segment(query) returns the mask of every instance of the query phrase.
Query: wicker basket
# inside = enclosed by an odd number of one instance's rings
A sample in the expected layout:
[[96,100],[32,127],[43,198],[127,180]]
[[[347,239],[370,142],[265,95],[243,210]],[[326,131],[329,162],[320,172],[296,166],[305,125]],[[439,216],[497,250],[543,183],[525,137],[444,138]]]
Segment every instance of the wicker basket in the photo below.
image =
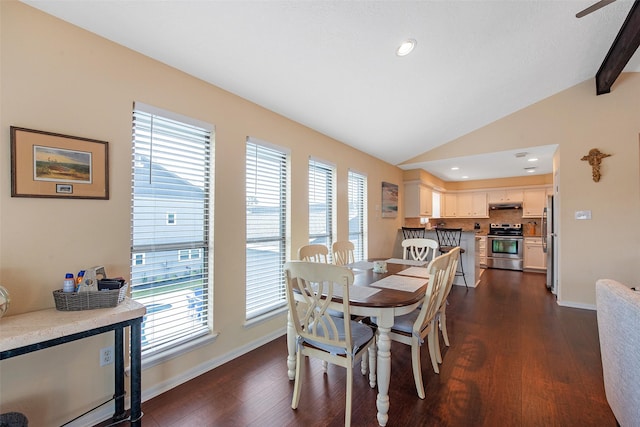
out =
[[55,301],[56,309],[62,311],[76,311],[115,307],[124,300],[129,285],[125,284],[120,289],[114,290],[107,290],[83,292],[63,292],[62,289],[53,291],[53,296]]

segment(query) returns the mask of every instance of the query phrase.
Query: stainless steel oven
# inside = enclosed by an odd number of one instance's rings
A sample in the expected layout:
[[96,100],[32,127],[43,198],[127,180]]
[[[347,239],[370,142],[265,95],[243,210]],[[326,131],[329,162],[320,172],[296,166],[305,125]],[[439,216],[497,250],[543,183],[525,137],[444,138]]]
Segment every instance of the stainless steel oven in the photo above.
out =
[[523,242],[521,224],[491,224],[487,242],[487,267],[491,268],[515,270],[523,271]]

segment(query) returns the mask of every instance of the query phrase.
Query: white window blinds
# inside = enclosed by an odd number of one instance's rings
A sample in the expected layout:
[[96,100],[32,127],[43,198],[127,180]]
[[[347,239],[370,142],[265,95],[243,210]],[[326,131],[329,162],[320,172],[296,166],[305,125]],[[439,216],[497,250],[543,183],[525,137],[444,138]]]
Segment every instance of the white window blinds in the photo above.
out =
[[308,191],[309,205],[309,242],[312,244],[323,244],[329,248],[330,254],[333,241],[333,237],[334,217],[333,213],[334,185],[334,170],[332,166],[326,164],[310,158],[309,163],[309,187]]
[[143,355],[165,350],[210,332],[207,321],[210,315],[209,286],[210,229],[212,160],[211,149],[212,127],[205,128],[172,118],[172,113],[160,111],[152,107],[136,104],[133,114],[133,160],[132,164],[131,277],[132,297],[146,306],[147,312],[142,325],[142,343]]
[[282,268],[286,257],[286,237],[287,225],[286,218],[287,196],[287,162],[288,154],[276,148],[248,139],[246,145],[246,318],[250,319],[285,305],[284,277]]
[[355,262],[367,259],[367,213],[366,209],[367,201],[367,183],[366,176],[349,170],[348,177],[349,225],[349,240],[354,243],[355,248],[354,253]]

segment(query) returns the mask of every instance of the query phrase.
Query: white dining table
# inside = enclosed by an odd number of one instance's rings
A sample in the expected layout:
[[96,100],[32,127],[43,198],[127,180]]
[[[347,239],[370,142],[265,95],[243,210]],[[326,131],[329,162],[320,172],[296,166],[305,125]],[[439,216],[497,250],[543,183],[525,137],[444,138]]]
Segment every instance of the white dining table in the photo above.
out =
[[[375,273],[371,270],[354,270],[354,287],[364,287],[368,290],[350,292],[349,298],[351,314],[359,316],[375,317],[378,326],[377,349],[377,380],[378,392],[376,401],[377,411],[377,420],[380,426],[385,426],[389,418],[388,414],[390,406],[389,391],[391,376],[391,341],[389,333],[396,317],[409,313],[417,308],[424,298],[427,282],[427,278],[404,276],[397,274],[413,265],[403,264],[387,263],[388,272],[384,273]],[[287,340],[288,354],[287,358],[288,376],[291,381],[295,378],[296,360],[296,331],[289,314],[287,329]],[[402,290],[392,287],[377,287],[376,282],[386,278],[407,283],[411,282],[411,286]],[[342,300],[335,297],[332,303],[338,311],[342,309]],[[375,289],[376,293],[368,292]],[[383,284],[390,280],[383,280]]]

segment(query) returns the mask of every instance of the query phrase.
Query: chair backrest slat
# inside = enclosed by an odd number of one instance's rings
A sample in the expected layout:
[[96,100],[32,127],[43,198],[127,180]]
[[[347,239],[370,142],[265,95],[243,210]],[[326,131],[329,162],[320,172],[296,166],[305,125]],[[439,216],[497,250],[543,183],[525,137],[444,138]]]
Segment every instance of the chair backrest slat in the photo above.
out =
[[335,241],[332,246],[333,263],[336,265],[345,265],[350,264],[355,262],[354,252],[355,248],[354,244],[350,241]]
[[[345,353],[349,353],[353,349],[350,325],[350,321],[343,321],[350,318],[349,301],[349,287],[354,281],[353,272],[347,268],[330,264],[300,261],[291,261],[284,264],[287,298],[289,311],[296,329],[297,335],[305,339],[345,349]],[[333,297],[341,297],[343,300],[342,309],[345,319],[338,319],[330,315],[329,305]],[[337,321],[344,325],[344,336],[338,332]],[[296,304],[294,292],[305,301],[301,304]]]
[[439,245],[444,248],[452,248],[458,246],[460,246],[460,242],[462,233],[462,228],[446,228],[436,227],[436,234],[438,241]]
[[420,332],[427,327],[439,309],[449,278],[451,253],[446,253],[433,259],[429,264],[427,268],[429,272],[429,280],[420,312],[413,326],[413,333],[420,337]]
[[402,241],[403,253],[403,259],[422,261],[430,261],[433,259],[438,248],[438,242],[432,239],[422,238],[415,238],[411,239],[405,239]]
[[299,248],[298,252],[298,256],[299,260],[303,261],[323,263],[328,263],[328,249],[325,245],[319,244],[308,244],[310,245],[305,245]]
[[404,239],[417,238],[426,238],[426,231],[425,227],[402,227],[403,237]]

